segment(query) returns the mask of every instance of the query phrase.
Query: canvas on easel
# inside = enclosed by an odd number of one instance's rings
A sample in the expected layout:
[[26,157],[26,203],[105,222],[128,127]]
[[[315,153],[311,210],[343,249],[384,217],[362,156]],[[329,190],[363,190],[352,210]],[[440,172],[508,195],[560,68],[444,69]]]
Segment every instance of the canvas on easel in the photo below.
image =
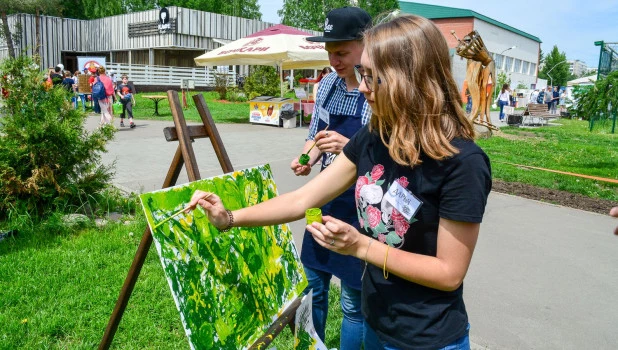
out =
[[[196,181],[201,179],[192,145],[194,139],[205,138],[209,139],[221,166],[223,173],[232,173],[234,170],[223,143],[203,95],[194,95],[193,99],[202,121],[202,125],[187,126],[177,92],[170,89],[167,93],[174,121],[174,127],[165,128],[163,132],[167,142],[178,142],[178,146],[164,180],[162,188],[167,188],[176,184],[180,173],[184,167],[190,181]],[[98,348],[100,350],[108,350],[111,346],[115,335],[136,283],[153,240],[150,227],[146,226],[143,235],[122,287]],[[300,298],[296,298],[277,318],[260,338],[251,345],[250,350],[258,350],[265,349],[282,330],[288,326],[294,331],[294,320],[295,312],[300,304]]]
[[145,214],[171,290],[192,349],[248,349],[301,294],[308,284],[288,224],[260,227],[238,227],[224,233],[210,224],[203,210],[199,208],[187,214],[183,213],[168,220],[163,225],[156,225],[186,206],[194,191],[199,189],[217,194],[227,208],[233,210],[257,204],[276,196],[276,186],[269,166],[265,165],[140,195]]

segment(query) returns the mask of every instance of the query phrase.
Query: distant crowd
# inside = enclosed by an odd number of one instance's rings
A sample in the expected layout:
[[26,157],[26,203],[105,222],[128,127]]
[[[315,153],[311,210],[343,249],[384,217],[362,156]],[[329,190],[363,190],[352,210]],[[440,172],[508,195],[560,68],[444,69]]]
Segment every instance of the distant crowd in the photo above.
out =
[[560,107],[559,113],[566,112],[566,106],[567,96],[566,89],[562,88],[562,89],[558,86],[550,87],[552,86],[547,86],[545,90],[541,89],[537,89],[531,92],[529,101],[531,103],[546,104],[549,113],[554,114],[558,114],[557,108]]
[[[122,111],[120,114],[120,126],[124,127],[124,119],[128,114],[130,128],[134,128],[133,115],[132,108],[135,104],[134,94],[136,93],[135,86],[128,81],[128,76],[123,74],[120,83],[117,79],[115,72],[111,71],[108,77],[105,67],[101,66],[98,67],[92,66],[85,68],[81,71],[78,70],[73,73],[69,70],[65,70],[63,64],[58,64],[57,66],[49,69],[44,81],[50,88],[56,86],[60,85],[72,94],[71,101],[76,109],[80,100],[84,106],[88,100],[91,104],[93,111],[101,114],[101,125],[112,124],[114,115],[113,104],[118,104],[122,106]],[[81,76],[87,76],[87,86],[80,87],[79,81]]]

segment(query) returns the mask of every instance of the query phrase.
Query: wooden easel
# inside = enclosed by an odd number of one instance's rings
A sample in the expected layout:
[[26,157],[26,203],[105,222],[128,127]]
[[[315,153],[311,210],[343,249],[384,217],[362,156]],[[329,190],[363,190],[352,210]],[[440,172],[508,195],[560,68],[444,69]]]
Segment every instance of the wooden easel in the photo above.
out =
[[[167,141],[178,141],[179,144],[163,184],[162,188],[174,186],[184,164],[190,182],[201,179],[192,145],[192,139],[209,137],[224,174],[225,173],[234,172],[233,168],[210,112],[202,94],[194,95],[193,99],[200,115],[203,125],[187,126],[177,92],[170,89],[167,93],[175,127],[164,128],[164,135]],[[126,278],[98,349],[103,350],[109,349],[114,336],[127,305],[132,292],[153,240],[149,226],[145,229],[137,251]],[[265,349],[280,332],[288,325],[294,332],[294,320],[295,312],[300,304],[300,298],[297,298],[272,325],[263,336],[258,339],[249,349]]]

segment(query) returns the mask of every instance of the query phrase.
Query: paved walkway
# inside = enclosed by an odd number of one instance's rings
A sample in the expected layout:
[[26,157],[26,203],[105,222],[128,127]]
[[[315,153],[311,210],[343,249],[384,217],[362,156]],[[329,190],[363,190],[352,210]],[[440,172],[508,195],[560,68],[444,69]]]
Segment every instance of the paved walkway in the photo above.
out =
[[[476,349],[615,349],[618,344],[618,239],[611,234],[618,221],[606,216],[492,192],[490,196],[479,240],[465,283],[465,297],[471,325],[471,339]],[[163,127],[171,126],[172,122],[136,120],[137,128],[121,128],[103,158],[106,163],[116,161],[116,175],[113,182],[123,188],[136,192],[152,191],[160,188],[178,143],[166,143],[162,131]],[[258,125],[219,124],[218,128],[235,170],[270,162],[280,193],[291,190],[303,184],[307,179],[294,176],[289,169],[289,162],[298,155],[307,132],[306,128],[284,129]],[[202,178],[221,174],[220,168],[208,139],[200,139],[193,143]],[[296,222],[291,225],[298,247],[302,237],[303,223]],[[93,116],[87,121],[90,128],[96,127],[99,118]],[[183,172],[178,182],[187,182],[187,177]]]

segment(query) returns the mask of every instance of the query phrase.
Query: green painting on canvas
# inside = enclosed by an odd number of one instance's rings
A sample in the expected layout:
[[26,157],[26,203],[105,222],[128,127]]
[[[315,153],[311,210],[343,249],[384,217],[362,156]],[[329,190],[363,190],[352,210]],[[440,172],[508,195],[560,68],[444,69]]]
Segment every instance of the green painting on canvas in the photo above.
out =
[[254,343],[305,288],[308,284],[288,224],[263,227],[234,228],[224,234],[210,224],[204,211],[200,208],[188,214],[183,213],[158,226],[158,224],[186,206],[194,191],[198,189],[217,194],[228,209],[233,210],[257,204],[277,196],[277,191],[269,165],[265,165],[140,195],[141,200],[153,238],[192,349],[246,349]]

